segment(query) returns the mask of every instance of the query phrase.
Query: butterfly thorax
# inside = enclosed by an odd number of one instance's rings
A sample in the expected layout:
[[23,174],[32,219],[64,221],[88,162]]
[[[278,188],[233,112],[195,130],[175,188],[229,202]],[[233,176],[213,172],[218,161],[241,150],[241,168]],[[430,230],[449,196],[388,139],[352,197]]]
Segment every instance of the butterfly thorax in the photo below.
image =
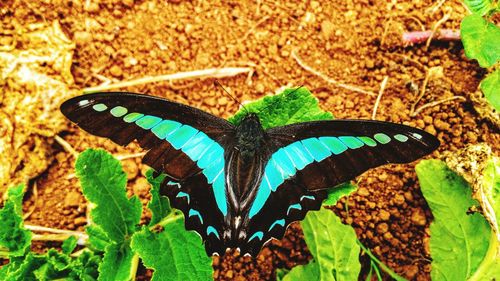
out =
[[245,217],[247,217],[248,206],[254,200],[257,188],[261,181],[265,162],[264,155],[266,134],[256,114],[248,114],[241,122],[236,131],[234,146],[232,152],[228,156],[227,166],[228,184],[228,196],[231,211],[227,222],[232,230],[231,235],[233,239],[239,236],[239,230],[243,227],[246,222]]

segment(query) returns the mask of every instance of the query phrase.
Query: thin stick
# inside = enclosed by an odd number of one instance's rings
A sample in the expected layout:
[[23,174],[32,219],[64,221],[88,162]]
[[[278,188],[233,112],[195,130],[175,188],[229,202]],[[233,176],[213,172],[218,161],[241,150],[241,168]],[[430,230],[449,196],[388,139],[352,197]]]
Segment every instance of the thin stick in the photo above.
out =
[[128,159],[136,158],[144,156],[147,153],[145,152],[142,152],[133,154],[120,155],[116,155],[115,158],[120,161],[122,161]]
[[440,25],[441,25],[450,18],[451,14],[449,11],[447,14],[446,14],[433,26],[431,35],[429,37],[426,43],[426,49],[429,47],[433,37],[437,30]]
[[207,78],[211,77],[215,78],[230,77],[235,76],[242,73],[246,73],[252,71],[252,68],[244,67],[229,67],[225,68],[214,68],[169,74],[165,75],[153,76],[145,77],[133,80],[120,82],[107,85],[100,85],[100,86],[84,88],[83,91],[84,93],[88,93],[108,90],[139,85],[149,83],[167,81],[187,79]]
[[445,0],[441,0],[439,1],[434,5],[428,8],[427,8],[425,12],[431,14],[431,15],[438,11],[438,9],[447,1]]
[[268,20],[269,18],[270,20],[270,16],[265,16],[251,27],[244,35],[244,36],[238,41],[243,42],[247,39],[250,34],[252,34],[257,27]]
[[38,199],[38,193],[37,182],[35,181],[33,185],[33,192],[34,198],[33,202],[34,202],[32,207],[28,212],[23,215],[23,220],[25,220],[29,218],[35,210],[37,205]]
[[384,92],[386,86],[389,78],[388,76],[385,76],[381,84],[379,92],[375,103],[374,106],[372,114],[372,120],[375,120],[376,113],[382,96]]
[[77,158],[79,154],[71,145],[58,135],[55,135],[54,137],[55,141],[63,147],[63,149],[64,149],[71,154],[76,158]]
[[435,73],[437,73],[436,67],[431,67],[433,68],[428,69],[422,85],[420,94],[412,105],[410,111],[410,117],[413,113],[414,115],[415,108],[418,103],[423,97],[425,94],[426,88],[431,76],[435,75]]
[[78,231],[66,230],[62,229],[58,229],[40,226],[35,225],[25,224],[24,227],[29,230],[39,232],[46,232],[58,234],[65,234],[77,236],[82,236],[86,235],[85,233]]
[[329,83],[348,90],[360,93],[366,94],[372,96],[376,96],[376,94],[370,91],[367,91],[355,86],[340,83],[332,78],[329,77],[309,66],[302,61],[297,55],[295,50],[292,50],[291,54],[292,56],[301,67],[324,80]]
[[42,234],[44,235],[37,234],[33,234],[32,239],[34,241],[56,241],[61,242],[66,240],[73,235],[65,234]]
[[455,99],[459,99],[462,101],[467,101],[465,100],[467,99],[462,96],[452,96],[454,97],[446,98],[441,100],[428,103],[420,107],[412,113],[409,115],[412,117],[414,117],[424,109],[438,105],[442,103],[450,101]]

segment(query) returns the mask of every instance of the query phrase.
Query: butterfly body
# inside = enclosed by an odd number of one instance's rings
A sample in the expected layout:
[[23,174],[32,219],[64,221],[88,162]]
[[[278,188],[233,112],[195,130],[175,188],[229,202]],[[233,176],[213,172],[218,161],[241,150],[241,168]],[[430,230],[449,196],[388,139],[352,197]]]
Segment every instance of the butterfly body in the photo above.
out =
[[327,189],[352,179],[370,168],[389,163],[405,163],[413,161],[433,151],[440,144],[435,137],[421,130],[393,123],[364,120],[341,120],[306,122],[268,129],[263,128],[257,114],[250,113],[236,126],[224,120],[197,109],[160,98],[129,93],[98,93],[73,98],[65,102],[61,107],[62,112],[71,120],[92,134],[108,138],[123,146],[135,140],[148,151],[142,162],[169,176],[162,184],[162,194],[168,197],[172,205],[184,212],[186,229],[194,230],[202,236],[208,254],[224,254],[227,248],[238,248],[244,254],[256,255],[264,244],[272,238],[280,239],[291,222],[303,219],[308,211],[319,209],[327,194]]

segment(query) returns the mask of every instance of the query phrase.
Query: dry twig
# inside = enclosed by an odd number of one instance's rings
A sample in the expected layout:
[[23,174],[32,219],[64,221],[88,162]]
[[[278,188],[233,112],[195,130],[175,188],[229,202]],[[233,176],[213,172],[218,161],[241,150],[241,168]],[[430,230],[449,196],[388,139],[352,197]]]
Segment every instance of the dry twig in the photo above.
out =
[[449,10],[439,21],[438,20],[434,26],[433,26],[431,35],[429,37],[426,43],[426,49],[429,47],[433,37],[439,27],[440,26],[450,18],[451,14],[451,13]]
[[82,92],[87,93],[96,92],[114,89],[139,85],[148,83],[177,80],[190,79],[217,78],[230,77],[235,76],[242,73],[246,73],[252,71],[252,68],[244,67],[229,67],[225,68],[214,68],[169,74],[165,75],[153,76],[145,77],[133,80],[120,82],[107,85],[103,85],[92,87],[84,88]]
[[427,71],[422,85],[420,94],[412,105],[410,111],[410,116],[413,116],[416,107],[419,102],[423,97],[425,94],[426,89],[427,85],[431,78],[435,76],[438,77],[443,77],[443,71],[442,67],[432,67],[427,70]]
[[38,193],[37,182],[35,181],[33,185],[33,197],[34,195],[33,201],[33,205],[31,209],[23,215],[23,220],[25,220],[29,218],[35,210],[37,205],[38,199]]
[[385,76],[381,84],[379,92],[375,103],[374,106],[372,114],[372,120],[375,120],[377,110],[382,96],[386,87],[389,77],[387,76]]
[[447,98],[437,101],[432,102],[425,104],[417,109],[412,113],[409,114],[411,115],[409,116],[414,117],[424,109],[438,105],[452,100],[459,99],[464,102],[467,99],[462,96],[452,96],[454,97]]
[[372,96],[376,96],[376,94],[370,91],[367,91],[358,87],[341,83],[340,83],[334,79],[327,76],[304,63],[297,55],[295,50],[292,50],[291,54],[292,56],[301,67],[315,75],[321,78],[327,82],[341,88],[360,93],[366,94]]
[[71,154],[76,158],[77,158],[79,154],[71,145],[58,135],[55,135],[54,138],[56,142],[62,146],[64,150],[65,150]]
[[145,152],[141,152],[139,153],[131,154],[121,155],[117,155],[114,157],[118,160],[122,161],[128,159],[136,158],[144,156],[147,153]]

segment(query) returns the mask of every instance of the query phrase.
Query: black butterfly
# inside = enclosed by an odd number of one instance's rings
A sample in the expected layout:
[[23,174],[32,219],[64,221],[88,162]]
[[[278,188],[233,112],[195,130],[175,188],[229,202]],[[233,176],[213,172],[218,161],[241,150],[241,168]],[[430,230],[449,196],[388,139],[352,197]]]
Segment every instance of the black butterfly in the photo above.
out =
[[371,168],[388,163],[408,163],[430,153],[439,146],[439,141],[430,134],[418,129],[393,123],[364,120],[341,120],[305,122],[264,130],[256,114],[248,113],[237,127],[227,121],[195,108],[156,97],[123,92],[125,93],[96,93],[73,98],[63,103],[61,109],[64,115],[92,134],[108,138],[120,145],[126,145],[135,140],[148,151],[142,162],[169,176],[162,184],[162,192],[169,198],[172,205],[184,212],[186,229],[198,232],[204,240],[207,254],[224,254],[227,248],[239,248],[241,253],[256,256],[264,244],[272,238],[281,239],[287,227],[291,222],[303,219],[308,210],[318,210],[327,194],[326,189],[350,180]]

